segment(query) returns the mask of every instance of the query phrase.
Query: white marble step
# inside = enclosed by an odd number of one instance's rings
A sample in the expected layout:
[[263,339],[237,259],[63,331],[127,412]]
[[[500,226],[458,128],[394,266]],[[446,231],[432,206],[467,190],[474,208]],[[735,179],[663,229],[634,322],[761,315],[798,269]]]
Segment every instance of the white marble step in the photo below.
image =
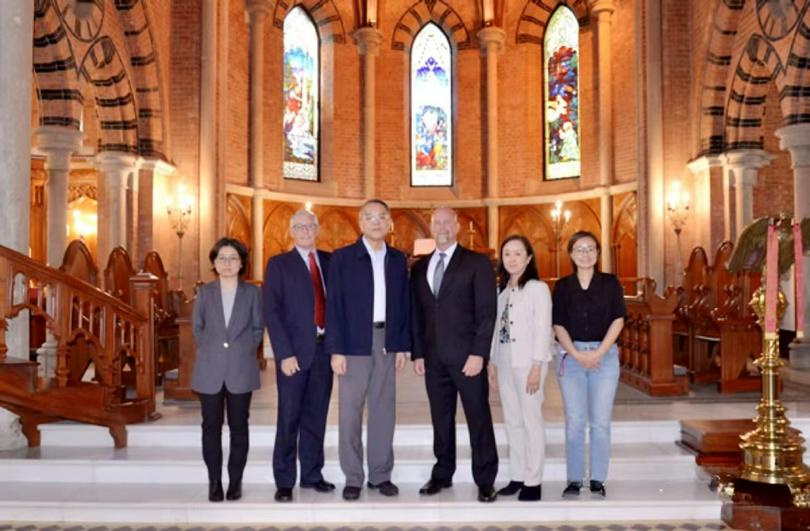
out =
[[400,484],[401,494],[394,498],[386,498],[377,493],[364,490],[358,502],[344,502],[338,491],[327,494],[294,490],[295,502],[284,504],[272,502],[274,488],[268,484],[244,486],[244,499],[237,502],[211,503],[207,501],[207,484],[155,484],[133,483],[105,485],[81,483],[37,483],[0,481],[0,522],[57,522],[242,524],[246,523],[279,525],[286,523],[300,525],[352,523],[395,523],[399,525],[439,523],[527,523],[573,521],[684,520],[719,519],[721,503],[706,486],[708,481],[702,478],[689,481],[633,481],[619,480],[608,483],[608,498],[594,498],[586,491],[576,500],[562,500],[560,494],[564,486],[562,482],[543,483],[543,501],[528,503],[502,497],[494,503],[484,504],[475,501],[476,491],[472,484],[456,485],[431,498],[418,495],[419,484]]
[[[125,482],[162,484],[179,483],[203,484],[207,479],[199,445],[186,447],[133,447],[122,449],[99,447],[46,447],[0,451],[0,476],[5,480],[18,482],[91,483],[112,484]],[[691,480],[698,473],[692,456],[672,443],[620,443],[612,445],[610,476],[627,480],[651,480],[662,477],[677,480]],[[395,465],[392,476],[394,482],[417,483],[426,481],[435,462],[430,445],[395,445]],[[259,484],[273,483],[271,449],[253,447],[244,474],[244,482]],[[565,460],[564,445],[550,443],[546,448],[544,480],[563,481],[565,477]],[[469,447],[458,445],[457,470],[453,480],[457,483],[472,483],[470,452]],[[336,483],[342,483],[343,477],[338,461],[336,447],[326,447],[326,460],[323,473],[326,478]],[[505,483],[509,480],[509,463],[507,446],[503,445],[499,447],[500,462],[498,480]]]
[[[200,445],[200,424],[179,425],[156,422],[155,423],[128,425],[128,447],[178,446],[183,447]],[[113,442],[106,428],[83,424],[63,422],[41,425],[41,447],[66,446],[93,446],[112,447]],[[661,442],[670,443],[680,438],[680,426],[678,421],[621,421],[612,423],[612,439],[613,443],[636,442]],[[428,425],[401,425],[396,425],[395,444],[399,446],[432,445],[432,428]],[[253,425],[250,428],[251,448],[272,447],[275,439],[275,426]],[[564,442],[564,425],[558,422],[546,424],[546,439],[548,444],[560,444]],[[470,444],[466,425],[458,424],[456,438],[459,446]],[[325,441],[326,446],[337,446],[337,426],[328,426]],[[495,435],[499,444],[506,444],[506,434],[502,424],[495,424]],[[810,433],[810,419],[806,419],[804,428]],[[227,425],[223,431],[223,438],[227,440]]]

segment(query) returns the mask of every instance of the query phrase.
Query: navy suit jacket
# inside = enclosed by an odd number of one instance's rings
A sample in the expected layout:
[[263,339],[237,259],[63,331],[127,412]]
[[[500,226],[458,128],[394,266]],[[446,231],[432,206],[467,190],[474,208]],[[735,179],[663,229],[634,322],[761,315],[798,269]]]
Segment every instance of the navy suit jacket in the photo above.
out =
[[[327,301],[327,321],[329,325],[326,336],[325,347],[327,353],[349,355],[370,355],[372,350],[374,281],[371,259],[361,237],[357,242],[337,250],[333,253],[330,271],[330,292]],[[386,244],[385,266],[386,304],[385,347],[387,352],[406,352],[411,350],[410,321],[410,302],[407,260],[402,252]]]
[[[308,267],[295,247],[291,251],[275,256],[268,261],[266,268],[263,287],[264,293],[264,318],[276,361],[295,356],[301,369],[306,370],[311,366],[316,350],[316,326],[314,320],[314,291]],[[330,294],[329,283],[330,253],[318,250],[318,258],[328,300]]]
[[418,260],[412,268],[413,316],[413,327],[414,341],[412,358],[440,361],[445,364],[463,366],[469,355],[478,355],[488,361],[497,310],[497,295],[495,274],[487,257],[463,247],[459,244],[449,262],[442,281],[438,298],[434,297],[427,280],[427,270],[431,254]]

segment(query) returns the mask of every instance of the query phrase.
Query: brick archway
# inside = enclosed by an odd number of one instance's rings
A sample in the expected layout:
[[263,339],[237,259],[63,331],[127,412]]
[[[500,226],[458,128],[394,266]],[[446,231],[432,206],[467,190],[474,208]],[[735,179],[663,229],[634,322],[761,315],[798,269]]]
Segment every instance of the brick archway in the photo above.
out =
[[572,9],[582,29],[588,23],[588,13],[585,0],[527,0],[522,11],[518,22],[515,42],[519,44],[523,43],[534,44],[542,46],[546,27],[549,19],[558,6],[564,5]]
[[426,23],[432,22],[439,26],[449,38],[451,43],[456,51],[473,48],[473,44],[471,35],[465,23],[457,12],[447,3],[441,0],[420,0],[408,8],[400,17],[395,26],[391,45],[392,49],[405,51],[409,50],[417,34]]

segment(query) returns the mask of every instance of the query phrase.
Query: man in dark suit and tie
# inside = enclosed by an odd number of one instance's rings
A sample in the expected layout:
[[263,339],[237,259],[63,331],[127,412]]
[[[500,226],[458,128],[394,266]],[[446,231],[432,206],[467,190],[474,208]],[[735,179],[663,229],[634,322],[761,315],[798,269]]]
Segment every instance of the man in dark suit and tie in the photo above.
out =
[[437,459],[428,482],[420,490],[420,494],[432,495],[451,485],[456,466],[455,418],[457,399],[460,395],[470,434],[473,476],[478,488],[478,501],[491,503],[497,497],[493,486],[497,474],[498,459],[488,395],[489,390],[485,365],[488,360],[497,308],[495,275],[489,261],[485,256],[462,247],[456,240],[459,227],[456,213],[445,206],[434,211],[431,218],[431,233],[436,242],[436,251],[414,263],[411,278],[413,301],[412,310],[414,371],[419,375],[425,375],[434,434],[434,453]]
[[310,488],[320,492],[334,491],[335,485],[324,480],[321,472],[324,465],[324,435],[333,379],[329,356],[324,350],[326,295],[325,280],[328,276],[330,254],[315,248],[319,226],[317,216],[306,210],[300,210],[290,218],[290,234],[296,246],[290,251],[272,258],[267,263],[264,284],[264,317],[275,358],[278,395],[278,411],[276,436],[273,454],[273,471],[277,489],[274,500],[287,503],[293,499],[292,489],[296,482],[296,449],[301,466],[301,488]]

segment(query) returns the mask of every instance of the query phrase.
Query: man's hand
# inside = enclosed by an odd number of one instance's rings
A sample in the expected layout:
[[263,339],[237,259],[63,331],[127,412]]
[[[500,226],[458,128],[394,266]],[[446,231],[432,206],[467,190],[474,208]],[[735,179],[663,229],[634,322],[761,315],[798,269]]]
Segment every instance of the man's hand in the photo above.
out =
[[530,396],[538,391],[540,386],[541,366],[536,364],[532,366],[532,367],[527,378],[526,391]]
[[300,371],[300,368],[296,356],[292,356],[281,360],[281,370],[284,375],[289,377]]
[[474,355],[469,355],[463,368],[462,371],[463,374],[468,377],[475,377],[482,371],[484,363],[484,359],[482,356]]
[[425,366],[423,357],[418,359],[414,360],[414,364],[413,369],[415,374],[419,376],[423,376],[425,373]]
[[333,372],[339,376],[345,375],[347,371],[347,365],[346,356],[339,354],[332,354],[330,362]]
[[407,352],[397,352],[396,354],[396,358],[395,365],[397,370],[400,370],[405,367],[408,357],[406,353]]

